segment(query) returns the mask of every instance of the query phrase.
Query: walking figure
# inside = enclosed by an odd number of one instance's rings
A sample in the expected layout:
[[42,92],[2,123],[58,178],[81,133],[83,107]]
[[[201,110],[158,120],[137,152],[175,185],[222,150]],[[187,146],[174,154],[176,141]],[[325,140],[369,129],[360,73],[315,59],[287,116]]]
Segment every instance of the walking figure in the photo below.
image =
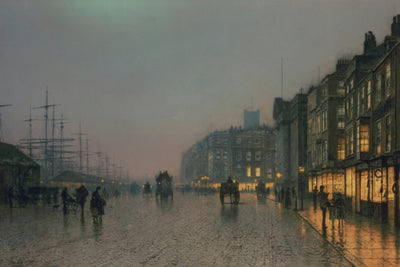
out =
[[314,186],[313,193],[313,205],[315,211],[317,208],[317,201],[318,191],[317,186]]
[[83,217],[84,211],[84,206],[86,202],[87,198],[87,197],[89,194],[89,193],[85,186],[83,184],[78,188],[76,190],[76,197],[77,201],[79,204],[81,208],[81,214]]
[[90,204],[90,208],[94,224],[95,223],[102,223],[102,217],[104,214],[104,206],[106,205],[106,201],[102,198],[99,192],[99,191],[101,187],[99,185],[94,192],[93,191],[92,196]]
[[322,211],[322,225],[323,229],[326,229],[326,212],[327,208],[329,205],[328,197],[328,193],[325,193],[324,190],[325,187],[322,184],[320,187],[320,190],[318,194],[318,198],[320,207]]
[[291,194],[288,186],[285,192],[285,207],[288,209],[292,208],[291,207]]
[[342,225],[343,226],[345,214],[345,206],[343,197],[341,193],[339,193],[335,199],[336,213],[336,214],[338,221],[338,225],[339,229]]
[[297,199],[296,190],[294,186],[292,188],[292,196],[294,204],[294,210],[297,210]]
[[65,187],[62,192],[61,195],[62,200],[63,204],[63,213],[66,214],[67,212],[67,202],[69,198],[68,191],[67,193],[67,188]]

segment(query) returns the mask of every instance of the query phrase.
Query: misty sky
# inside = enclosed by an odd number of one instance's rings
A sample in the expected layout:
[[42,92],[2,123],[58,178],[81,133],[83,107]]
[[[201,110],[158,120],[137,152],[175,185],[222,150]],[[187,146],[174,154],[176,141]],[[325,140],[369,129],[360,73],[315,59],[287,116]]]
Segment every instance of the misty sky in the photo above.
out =
[[[81,121],[82,131],[88,134],[91,152],[100,150],[108,155],[112,162],[123,166],[138,180],[146,176],[151,177],[160,170],[168,170],[178,179],[182,153],[197,141],[214,130],[243,125],[243,109],[261,109],[261,123],[272,124],[273,99],[281,95],[281,56],[284,63],[284,99],[290,99],[302,88],[306,89],[325,75],[333,71],[337,59],[362,52],[365,31],[372,30],[380,43],[390,31],[391,18],[400,13],[400,1],[395,0],[148,0],[0,0],[0,104],[14,105],[1,111],[6,142],[17,144],[21,138],[27,138],[29,109],[44,104],[46,87],[48,87],[50,104],[62,104],[56,109],[58,118],[61,113],[69,120],[65,130],[66,138],[77,132]],[[34,134],[43,136],[43,125],[37,121],[34,125]],[[43,110],[32,110],[33,118],[43,119]],[[97,164],[96,157],[91,157],[92,164]]]

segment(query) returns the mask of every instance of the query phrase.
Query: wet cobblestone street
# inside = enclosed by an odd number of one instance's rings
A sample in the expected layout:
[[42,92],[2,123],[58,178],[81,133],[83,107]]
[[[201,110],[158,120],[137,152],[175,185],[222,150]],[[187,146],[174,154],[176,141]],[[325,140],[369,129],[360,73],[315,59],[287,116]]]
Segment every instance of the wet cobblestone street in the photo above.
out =
[[0,266],[352,266],[344,257],[293,211],[281,209],[279,204],[271,200],[257,201],[254,194],[241,194],[241,204],[235,207],[228,204],[221,206],[218,195],[200,196],[189,194],[176,193],[173,201],[157,202],[154,198],[144,199],[141,195],[134,197],[124,196],[117,200],[109,200],[106,207],[105,216],[101,225],[93,223],[87,209],[82,220],[79,212],[63,215],[61,209],[53,212],[51,207],[34,207],[9,209],[3,205],[0,210],[1,219],[0,224]]

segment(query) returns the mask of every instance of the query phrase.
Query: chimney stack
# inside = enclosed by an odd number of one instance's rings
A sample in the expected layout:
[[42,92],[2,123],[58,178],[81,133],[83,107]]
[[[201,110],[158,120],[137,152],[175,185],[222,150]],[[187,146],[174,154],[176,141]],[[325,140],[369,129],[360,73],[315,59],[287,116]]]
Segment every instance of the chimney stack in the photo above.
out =
[[365,34],[364,49],[364,54],[366,54],[376,48],[376,39],[374,35],[370,30],[369,32]]
[[393,22],[391,26],[391,35],[393,36],[400,37],[400,15],[398,15],[393,17]]

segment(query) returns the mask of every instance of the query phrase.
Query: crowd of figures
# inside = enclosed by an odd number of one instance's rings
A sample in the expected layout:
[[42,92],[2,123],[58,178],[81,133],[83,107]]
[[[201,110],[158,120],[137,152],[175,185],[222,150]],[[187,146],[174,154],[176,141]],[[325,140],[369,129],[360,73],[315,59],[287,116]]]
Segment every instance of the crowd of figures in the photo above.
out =
[[[313,192],[313,207],[316,211],[318,206],[322,212],[322,228],[325,229],[327,228],[326,219],[326,215],[329,211],[329,219],[332,224],[332,228],[336,227],[335,226],[335,221],[338,220],[338,227],[342,227],[345,217],[345,202],[343,194],[339,193],[334,193],[332,197],[329,200],[329,193],[324,192],[325,186],[321,185],[319,191],[318,191],[317,187],[314,187]],[[279,189],[275,187],[275,197],[277,201],[281,202],[286,209],[292,209],[297,210],[297,196],[296,192],[295,187],[290,188],[288,187],[282,187]]]
[[[61,197],[63,205],[63,213],[66,214],[71,210],[75,212],[78,207],[80,207],[82,217],[84,213],[84,207],[88,197],[89,193],[85,186],[81,185],[80,187],[75,190],[76,199],[75,199],[68,194],[67,187],[61,193]],[[104,212],[104,206],[106,206],[106,200],[109,198],[109,194],[105,188],[101,191],[101,187],[99,185],[94,192],[93,190],[90,201],[90,212],[94,223],[102,223],[102,217],[105,213]],[[118,198],[120,196],[120,192],[117,189],[114,193],[114,197]]]
[[314,210],[318,209],[317,208],[317,201],[322,211],[322,228],[325,229],[327,228],[326,221],[326,216],[327,210],[329,213],[329,218],[332,223],[332,228],[334,228],[335,221],[337,218],[339,228],[343,226],[345,215],[345,204],[343,196],[341,193],[334,193],[331,199],[328,199],[329,194],[323,191],[325,188],[322,184],[318,193],[316,186],[313,190],[313,200]]
[[275,190],[276,191],[274,191],[276,199],[283,204],[286,209],[291,209],[293,205],[293,210],[297,210],[297,198],[296,191],[294,187],[293,186],[291,190],[289,187],[285,187],[287,188],[281,187],[279,191],[276,187]]
[[[58,188],[46,187],[29,187],[28,190],[21,186],[17,188],[11,187],[11,186],[7,188],[7,196],[10,208],[14,208],[17,203],[17,207],[24,208],[26,207],[28,203],[35,205],[40,201],[44,204],[48,204],[53,203],[53,211],[57,211],[60,206],[58,203],[58,197],[61,196],[62,204],[62,210],[64,215],[68,214],[71,211],[75,213],[80,209],[82,218],[83,217],[85,204],[89,196],[89,192],[83,184],[78,188],[76,188],[72,196],[68,193],[68,189],[65,187],[59,195]],[[101,223],[104,212],[104,207],[110,196],[105,187],[101,192],[101,187],[99,186],[92,192],[90,200],[90,211],[94,223]],[[121,194],[117,188],[113,194],[113,197],[118,198]]]

